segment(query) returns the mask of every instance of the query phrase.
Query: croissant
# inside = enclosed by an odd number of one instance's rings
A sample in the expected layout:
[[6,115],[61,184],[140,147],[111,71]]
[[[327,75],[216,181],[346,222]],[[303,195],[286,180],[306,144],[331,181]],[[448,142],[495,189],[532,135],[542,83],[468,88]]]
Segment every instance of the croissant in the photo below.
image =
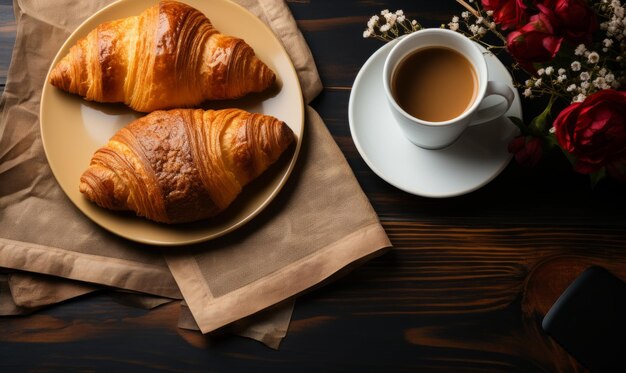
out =
[[114,210],[133,210],[138,215],[158,222],[169,223],[189,222],[211,217],[226,209],[241,192],[242,187],[258,176],[277,160],[294,139],[295,135],[285,123],[271,116],[251,113],[238,109],[209,110],[195,109],[176,109],[167,111],[156,111],[136,120],[118,131],[105,146],[96,151],[87,169],[81,176],[79,189],[89,200],[102,207]]
[[276,78],[274,72],[256,57],[252,48],[241,39],[219,33],[204,14],[192,7],[175,1],[163,1],[145,10],[139,15],[101,24],[77,42],[51,71],[49,80],[52,85],[70,93],[77,94],[88,100],[100,102],[122,102],[137,111],[148,112],[160,109],[193,107],[207,100],[239,98],[249,93],[263,91],[272,85]]

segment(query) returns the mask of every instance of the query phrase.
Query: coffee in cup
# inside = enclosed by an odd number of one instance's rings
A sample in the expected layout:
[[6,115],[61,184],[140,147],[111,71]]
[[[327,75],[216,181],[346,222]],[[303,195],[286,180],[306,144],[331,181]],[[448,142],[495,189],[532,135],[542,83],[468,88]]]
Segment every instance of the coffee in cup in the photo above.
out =
[[[466,37],[454,31],[443,29],[422,29],[406,36],[397,41],[386,58],[383,69],[383,84],[388,103],[396,121],[403,131],[405,137],[416,145],[429,149],[440,149],[451,144],[470,126],[490,121],[501,116],[509,109],[515,97],[513,90],[505,82],[489,81],[486,62],[483,53],[475,43]],[[497,94],[503,98],[498,104],[490,106],[483,105],[484,97]]]
[[393,74],[391,87],[393,96],[402,109],[412,116],[430,122],[443,122],[458,117],[469,108],[476,98],[478,85],[476,73],[471,63],[461,54],[452,49],[444,47],[428,47],[413,52],[400,61]]

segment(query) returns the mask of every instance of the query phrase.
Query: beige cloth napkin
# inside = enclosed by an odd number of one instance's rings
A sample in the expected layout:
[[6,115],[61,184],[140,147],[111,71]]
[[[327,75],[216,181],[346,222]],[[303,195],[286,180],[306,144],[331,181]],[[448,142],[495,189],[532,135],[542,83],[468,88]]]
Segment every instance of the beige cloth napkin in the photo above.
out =
[[[390,245],[378,219],[321,119],[312,109],[308,108],[303,147],[294,172],[276,199],[258,216],[242,228],[220,239],[188,248],[167,249],[164,256],[160,249],[131,242],[108,233],[83,216],[64,195],[51,174],[41,144],[38,115],[41,90],[50,62],[64,40],[82,20],[110,2],[106,0],[91,1],[67,0],[53,2],[13,1],[18,27],[15,47],[6,87],[0,105],[0,267],[61,277],[65,280],[53,280],[49,277],[37,278],[27,274],[10,274],[4,284],[17,295],[7,307],[36,307],[94,290],[94,284],[173,299],[185,298],[194,319],[191,323],[183,305],[180,326],[209,332],[238,320],[230,326],[237,332],[276,346],[286,331],[291,315],[293,296],[319,283],[341,269]],[[282,41],[296,68],[307,103],[319,93],[321,86],[312,56],[283,0],[238,0],[241,4],[267,23]],[[28,296],[27,287],[35,290],[38,295]],[[254,314],[254,318],[241,321],[244,317]]]
[[46,306],[57,303],[93,292],[101,288],[95,285],[66,279],[59,277],[32,273],[18,272],[7,273],[7,284],[13,303],[23,309],[33,309]]
[[0,315],[19,315],[29,313],[36,308],[29,308],[21,307],[16,304],[11,294],[10,288],[8,282],[8,275],[4,273],[0,273]]
[[[167,262],[198,325],[203,332],[208,332],[286,299],[323,281],[347,265],[390,245],[388,239],[341,153],[316,112],[308,107],[306,114],[305,134],[298,167],[291,176],[280,197],[256,218],[254,222],[243,227],[237,233],[212,241],[207,247],[211,250],[199,250],[195,247],[165,252]],[[236,269],[231,263],[237,263]]]

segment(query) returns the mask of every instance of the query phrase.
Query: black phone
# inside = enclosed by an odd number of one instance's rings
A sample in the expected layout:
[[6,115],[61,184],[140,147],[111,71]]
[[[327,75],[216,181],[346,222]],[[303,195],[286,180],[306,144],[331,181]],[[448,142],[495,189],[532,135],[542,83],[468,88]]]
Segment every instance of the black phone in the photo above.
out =
[[543,319],[542,326],[546,332],[583,366],[592,372],[626,372],[626,284],[621,280],[603,268],[594,266],[586,269],[564,292],[558,299]]

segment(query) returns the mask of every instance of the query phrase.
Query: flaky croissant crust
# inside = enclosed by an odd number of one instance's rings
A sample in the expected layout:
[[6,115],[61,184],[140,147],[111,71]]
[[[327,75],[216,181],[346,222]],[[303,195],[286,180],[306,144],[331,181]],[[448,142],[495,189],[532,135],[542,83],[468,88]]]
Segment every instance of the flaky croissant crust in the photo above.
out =
[[80,190],[87,198],[102,207],[115,210],[133,210],[139,215],[158,222],[171,223],[189,222],[214,216],[228,207],[246,184],[258,176],[274,163],[294,140],[294,134],[285,123],[271,116],[250,113],[237,109],[212,110],[190,109],[179,109],[167,111],[156,111],[131,123],[117,132],[104,147],[96,151],[89,166],[80,179]]
[[49,82],[58,88],[81,96],[89,100],[101,102],[122,102],[137,111],[148,112],[160,109],[196,106],[205,100],[228,99],[238,98],[252,92],[262,92],[275,82],[275,73],[256,57],[252,48],[241,39],[219,33],[204,14],[192,7],[175,1],[163,1],[145,10],[139,15],[101,24],[71,47],[69,52],[51,71]]

